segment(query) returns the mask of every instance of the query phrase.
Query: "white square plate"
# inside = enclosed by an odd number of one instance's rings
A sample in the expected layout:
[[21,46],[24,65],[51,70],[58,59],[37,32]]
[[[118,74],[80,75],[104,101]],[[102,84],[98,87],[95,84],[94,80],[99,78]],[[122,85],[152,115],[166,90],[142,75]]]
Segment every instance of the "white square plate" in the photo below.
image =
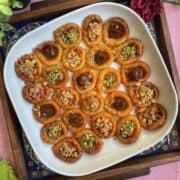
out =
[[[171,130],[176,118],[178,105],[176,92],[162,57],[144,22],[133,11],[126,7],[115,3],[97,3],[74,11],[53,20],[25,35],[13,46],[7,56],[4,68],[4,79],[6,88],[19,120],[34,151],[39,159],[50,169],[57,173],[69,176],[80,176],[90,174],[121,162],[133,156],[154,145],[164,137]],[[131,145],[123,145],[112,139],[104,140],[104,146],[101,152],[96,155],[92,156],[84,154],[80,160],[75,163],[71,164],[63,162],[54,156],[51,149],[51,145],[43,143],[40,138],[40,131],[41,125],[34,120],[32,113],[32,105],[26,102],[22,97],[21,90],[24,84],[16,75],[14,69],[14,64],[17,58],[27,53],[31,53],[33,48],[37,46],[40,43],[44,41],[53,39],[53,31],[60,26],[69,22],[74,22],[81,25],[83,19],[90,14],[98,14],[105,20],[112,17],[118,16],[126,20],[130,29],[130,37],[134,37],[142,40],[144,47],[144,53],[142,59],[151,66],[152,73],[149,80],[155,84],[156,84],[160,91],[160,96],[159,101],[166,109],[168,114],[166,123],[162,128],[154,131],[147,131],[143,130],[137,142]]]

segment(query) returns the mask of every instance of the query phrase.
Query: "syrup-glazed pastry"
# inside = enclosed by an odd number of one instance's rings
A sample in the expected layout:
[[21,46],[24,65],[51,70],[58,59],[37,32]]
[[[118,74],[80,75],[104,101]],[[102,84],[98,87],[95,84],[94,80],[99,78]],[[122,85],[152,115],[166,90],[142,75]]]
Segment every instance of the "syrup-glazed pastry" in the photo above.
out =
[[148,130],[151,130],[159,128],[163,126],[166,121],[167,117],[167,113],[165,109],[161,104],[157,103],[153,103],[145,107],[139,108],[135,111],[137,111],[137,115],[139,119],[140,123],[142,127]]
[[51,123],[49,123],[45,125],[41,128],[41,138],[43,142],[50,144],[56,144],[60,139],[64,138],[67,134],[67,129],[65,125],[59,120],[57,121],[55,121]]
[[91,90],[95,87],[97,78],[97,74],[96,74],[95,70],[94,70],[90,68],[84,68],[74,73],[72,78],[73,82],[74,89],[79,93],[85,93]]
[[79,96],[78,94],[73,88],[69,87],[64,87],[66,88],[56,90],[54,93],[53,98],[59,105],[59,106],[64,108],[67,109],[73,108],[76,107],[79,101]]
[[81,28],[77,24],[73,23],[70,23],[66,24],[60,27],[54,32],[54,36],[57,43],[64,48],[69,48],[79,45],[80,42],[82,38]]
[[52,149],[54,153],[56,156],[57,157],[62,160],[66,162],[71,163],[75,162],[81,158],[83,152],[79,144],[75,138],[71,137],[66,137],[62,139],[58,142],[58,143],[54,145]]
[[103,38],[105,43],[110,46],[117,46],[119,45],[128,39],[129,33],[129,29],[127,24],[124,19],[123,19],[119,17],[115,17],[108,20],[104,23],[103,30]]
[[110,94],[109,94],[105,100],[105,107],[107,110],[109,112],[114,115],[116,115],[120,117],[124,117],[128,115],[129,115],[132,110],[132,103],[129,97],[125,92],[119,91],[115,91]]
[[66,126],[68,129],[70,131],[74,133],[81,131],[84,129],[87,123],[87,120],[85,115],[81,110],[77,109],[73,109],[69,110],[66,110],[64,114],[63,115],[63,121]]
[[38,103],[38,102],[46,100],[49,97],[50,93],[50,89],[47,84],[48,83],[42,80],[39,80],[34,82],[28,83],[24,86],[22,90],[22,94],[25,100],[26,100],[30,103]]
[[38,58],[33,54],[27,54],[29,55],[25,55],[17,59],[15,63],[15,71],[18,77],[23,80],[27,82],[33,82],[35,80],[39,79],[40,75],[41,77],[42,71],[42,66]]
[[101,42],[102,38],[102,33],[103,21],[101,17],[99,15],[93,14],[88,16],[84,19],[82,27],[83,39],[86,44],[91,47],[97,45]]
[[58,105],[58,104],[51,100],[45,100],[47,101],[42,101],[38,103],[33,106],[33,114],[36,120],[41,123],[43,124],[47,124],[48,123],[53,122],[57,119],[60,114],[60,109]]
[[89,66],[95,69],[103,69],[109,66],[113,61],[113,55],[112,50],[108,47],[104,45],[100,45],[96,46],[90,49],[87,54],[87,62]]
[[85,62],[85,51],[82,47],[78,46],[75,46],[75,47],[68,49],[65,50],[63,54],[63,61],[64,67],[70,71],[74,71],[72,72],[79,70],[84,66]]
[[141,127],[139,122],[136,116],[128,115],[130,116],[124,117],[124,118],[119,120],[117,124],[117,128],[116,132],[117,138],[119,141],[120,142],[124,144],[130,144],[136,142],[139,137],[139,136],[141,132]]
[[120,76],[120,72],[117,69],[113,68],[107,68],[103,70],[99,73],[96,85],[98,91],[101,92],[111,92],[117,89],[120,85],[121,80]]
[[154,84],[147,81],[146,81],[142,83],[133,84],[128,86],[128,92],[130,97],[132,101],[136,107],[143,107],[148,105],[157,100],[159,96],[159,91],[158,89]]
[[102,148],[103,144],[102,140],[91,130],[89,129],[85,129],[82,131],[77,133],[76,136],[77,139],[81,147],[86,153],[90,154],[94,155],[92,154],[97,154]]
[[39,59],[42,63],[48,66],[55,65],[59,63],[61,59],[62,53],[62,48],[59,46],[53,41],[47,41],[37,46],[34,50],[34,52]]
[[94,91],[90,91],[82,95],[82,97],[80,101],[80,106],[82,111],[86,113],[88,115],[92,115],[96,114],[102,110],[103,109],[104,101],[103,97],[101,95]]
[[61,68],[57,67],[50,67],[46,68],[43,74],[44,78],[47,82],[50,87],[57,89],[61,88],[65,86],[69,79],[68,74],[68,72]]
[[146,81],[149,77],[151,73],[151,71],[149,65],[143,62],[138,61],[136,62],[130,63],[125,65],[120,69],[121,73],[122,80],[125,85],[127,85],[134,84],[134,83]]
[[134,62],[135,61],[140,60],[138,59],[142,56],[143,52],[143,44],[140,40],[133,38],[131,38],[129,39],[119,46],[114,48],[113,51],[115,58],[115,60],[118,64],[123,65]]
[[114,117],[110,114],[106,112],[103,112],[99,113],[91,117],[90,122],[92,129],[95,134],[101,138],[109,138],[113,137],[116,131],[116,121]]

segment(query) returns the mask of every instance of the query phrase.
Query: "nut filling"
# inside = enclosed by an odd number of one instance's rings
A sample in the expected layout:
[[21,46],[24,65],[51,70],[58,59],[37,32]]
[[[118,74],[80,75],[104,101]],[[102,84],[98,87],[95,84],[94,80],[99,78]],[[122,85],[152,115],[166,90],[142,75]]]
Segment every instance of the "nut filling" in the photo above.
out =
[[96,40],[96,39],[101,33],[102,29],[102,25],[95,21],[93,21],[89,23],[88,28],[88,37],[90,41],[92,41]]
[[85,89],[89,87],[92,81],[92,75],[88,73],[84,73],[86,74],[82,74],[78,77],[77,78],[77,82],[78,86],[82,89]]
[[76,127],[77,128],[82,126],[83,124],[83,117],[78,113],[70,113],[69,116],[69,122],[72,127]]
[[107,118],[103,117],[102,117],[100,118],[99,118],[96,120],[95,127],[102,135],[106,137],[107,135],[108,137],[110,133],[111,134],[113,130],[113,125],[111,121]]
[[81,142],[82,141],[84,147],[88,150],[90,150],[95,149],[96,145],[96,139],[94,135],[89,133],[84,134],[81,138]]
[[105,75],[103,83],[104,87],[109,88],[111,88],[116,85],[117,79],[115,75],[111,73],[109,73]]
[[66,142],[62,143],[62,144],[59,149],[60,154],[66,158],[73,158],[78,157],[78,150],[73,144]]
[[63,32],[60,36],[60,37],[64,43],[70,44],[76,42],[78,39],[78,33],[76,29],[75,28],[71,28]]
[[85,100],[83,104],[84,108],[89,111],[93,111],[98,109],[99,105],[99,103],[98,99],[94,96],[91,96]]
[[60,100],[64,103],[63,104],[67,105],[67,104],[71,105],[74,104],[74,95],[70,92],[66,90],[63,90],[60,96]]
[[137,57],[136,56],[137,49],[135,45],[130,45],[132,46],[128,46],[124,47],[120,53],[120,56],[122,60],[129,60],[131,58]]
[[124,138],[127,138],[133,136],[134,132],[136,128],[136,126],[134,122],[130,120],[127,120],[126,122],[121,125],[119,135],[120,135]]
[[59,70],[58,70],[54,69],[56,70],[52,70],[48,73],[47,78],[47,80],[52,84],[57,84],[63,80],[64,76],[64,74]]
[[64,131],[63,128],[58,125],[55,124],[51,126],[47,129],[47,134],[49,138],[54,139],[56,139],[61,136],[64,135]]
[[82,53],[77,49],[72,49],[67,55],[66,60],[71,67],[77,67],[81,62],[81,57],[80,53]]
[[120,97],[116,96],[118,97],[114,97],[113,100],[112,107],[118,111],[122,111],[126,109],[128,105],[126,100],[124,98]]

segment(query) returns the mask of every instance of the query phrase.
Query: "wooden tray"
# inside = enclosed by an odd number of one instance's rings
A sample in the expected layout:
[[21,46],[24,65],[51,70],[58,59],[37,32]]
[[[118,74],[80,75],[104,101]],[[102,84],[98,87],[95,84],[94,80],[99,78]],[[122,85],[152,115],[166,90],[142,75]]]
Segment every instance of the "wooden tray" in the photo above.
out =
[[[83,179],[81,180],[90,179],[104,179],[108,178],[117,179],[121,179],[143,175],[150,173],[150,167],[175,161],[180,160],[180,151],[175,152],[166,153],[149,157],[141,158],[137,160],[128,160],[124,162],[94,174],[78,178],[72,178],[75,179]],[[0,73],[1,71],[0,80],[1,85],[0,90],[0,99],[3,105],[3,114],[0,116],[4,116],[5,120],[6,120],[5,124],[9,134],[9,138],[11,142],[11,146],[13,155],[12,163],[16,170],[18,174],[20,179],[28,179],[23,155],[22,148],[19,136],[19,124],[17,119],[4,88],[3,83],[2,71],[3,71],[3,62],[0,58]],[[11,19],[11,23],[16,23],[48,16],[54,15],[74,9],[79,7],[101,1],[101,0],[47,0],[43,2],[36,3],[31,5],[32,11],[15,15],[13,15]],[[172,47],[169,40],[170,39],[165,16],[162,12],[161,16],[157,16],[155,20],[155,28],[159,43],[161,52],[166,62],[168,68],[172,76],[179,94],[180,91],[180,83],[177,77],[177,69],[175,65],[175,61],[173,52]],[[56,176],[51,179],[70,179],[69,177],[61,176]],[[180,118],[179,115],[176,122],[177,127],[180,128],[180,124],[178,121]]]

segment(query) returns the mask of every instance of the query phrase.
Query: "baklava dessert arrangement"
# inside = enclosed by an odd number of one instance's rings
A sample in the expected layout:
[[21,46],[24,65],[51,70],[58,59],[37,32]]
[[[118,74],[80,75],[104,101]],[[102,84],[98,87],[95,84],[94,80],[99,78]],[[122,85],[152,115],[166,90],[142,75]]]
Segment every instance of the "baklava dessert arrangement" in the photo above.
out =
[[[54,40],[43,42],[33,49],[31,54],[24,55],[16,60],[15,65],[15,71],[17,75],[25,84],[22,90],[22,95],[25,100],[32,104],[32,111],[34,118],[37,122],[42,124],[39,134],[43,142],[52,146],[52,151],[56,157],[63,161],[71,163],[76,162],[85,153],[92,155],[99,153],[105,147],[106,139],[112,138],[119,143],[128,145],[137,142],[141,134],[141,128],[153,132],[156,128],[156,131],[165,124],[167,117],[167,113],[165,108],[158,101],[160,93],[158,87],[147,79],[151,76],[151,68],[148,64],[144,62],[142,57],[144,49],[143,41],[130,36],[130,28],[125,20],[119,17],[114,17],[104,21],[98,14],[93,14],[86,17],[83,21],[81,27],[77,24],[72,22],[65,24],[54,30]],[[120,87],[125,87],[123,91]]]

